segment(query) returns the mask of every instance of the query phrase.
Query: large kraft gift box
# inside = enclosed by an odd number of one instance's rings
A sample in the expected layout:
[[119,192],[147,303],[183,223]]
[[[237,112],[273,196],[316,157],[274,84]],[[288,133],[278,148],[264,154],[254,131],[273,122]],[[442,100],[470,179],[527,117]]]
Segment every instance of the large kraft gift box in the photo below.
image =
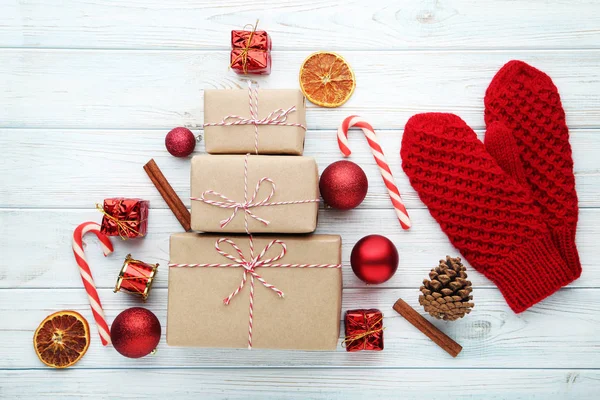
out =
[[[278,268],[266,267],[256,267],[256,272],[268,283],[273,285],[285,294],[282,298],[255,279],[253,311],[252,348],[312,350],[334,350],[338,344],[342,293],[342,276],[340,268]],[[242,290],[226,306],[222,301],[239,286],[243,275],[244,267],[173,267],[169,267],[167,332],[167,344],[174,346],[233,348],[248,348],[250,276]],[[279,239],[286,243],[287,253],[277,262],[297,264],[341,264],[341,237],[336,235],[317,235],[297,236],[275,235],[271,236],[254,236],[255,255],[260,253],[272,239]],[[215,250],[215,242],[224,235],[181,233],[171,235],[170,248],[170,264],[219,263],[232,263]],[[250,259],[248,235],[227,235],[243,252],[245,258]],[[280,245],[274,245],[268,250],[263,259],[275,258],[281,251]],[[221,250],[237,257],[237,253],[228,243],[220,243]]]
[[[300,124],[306,128],[306,113],[305,98],[299,90],[266,90],[258,89],[257,101],[258,105],[258,120],[266,118],[276,110],[284,111],[295,105],[295,111],[289,111],[282,124],[274,125],[258,124],[258,154],[279,154],[302,155],[304,147],[305,133],[305,128],[297,126],[289,126],[283,124]],[[256,153],[255,137],[256,131],[253,123],[239,125],[221,126],[204,126],[204,137],[206,152],[213,154],[237,154]],[[248,90],[204,90],[204,124],[210,124],[236,121],[230,116],[237,116],[244,119],[251,119],[249,94]]]
[[[217,232],[246,233],[244,218],[248,219],[249,233],[313,233],[317,225],[319,191],[318,190],[318,169],[315,160],[309,157],[272,156],[250,155],[202,155],[193,157],[191,165],[191,226],[193,230],[204,232]],[[235,203],[241,204],[245,202],[244,189],[244,174],[246,156],[248,164],[247,172],[248,200],[252,199],[257,185],[262,178],[270,178],[275,186],[275,194],[266,202],[312,201],[307,203],[249,207],[248,212],[270,223],[266,224],[247,214],[240,208],[229,222],[224,227],[221,223],[233,215],[235,207],[225,208],[199,200],[203,197],[209,201],[222,202],[231,205]],[[253,203],[258,203],[268,198],[273,186],[267,181],[262,181]],[[227,197],[228,201],[221,198],[218,194]]]

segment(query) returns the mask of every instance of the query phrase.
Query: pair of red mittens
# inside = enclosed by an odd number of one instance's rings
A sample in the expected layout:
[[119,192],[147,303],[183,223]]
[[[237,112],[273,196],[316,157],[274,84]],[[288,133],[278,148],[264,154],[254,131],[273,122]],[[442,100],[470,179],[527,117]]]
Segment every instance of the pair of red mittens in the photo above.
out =
[[522,312],[580,276],[581,267],[575,243],[578,208],[569,135],[558,91],[550,78],[542,72],[520,61],[511,61],[496,74],[485,95],[485,119],[487,127],[484,145],[464,121],[452,114],[430,113],[414,115],[406,124],[401,150],[403,167],[412,185],[452,243],[473,266],[496,284],[514,312]]

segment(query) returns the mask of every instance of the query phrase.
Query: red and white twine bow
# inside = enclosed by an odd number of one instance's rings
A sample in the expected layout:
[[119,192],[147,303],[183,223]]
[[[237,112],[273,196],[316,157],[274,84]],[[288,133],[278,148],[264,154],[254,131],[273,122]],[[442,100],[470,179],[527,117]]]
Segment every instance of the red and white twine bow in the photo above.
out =
[[[201,263],[197,264],[175,263],[169,264],[170,267],[179,267],[183,268],[194,267],[199,267],[212,268],[217,267],[240,268],[244,269],[241,283],[230,295],[223,300],[225,305],[229,305],[231,301],[244,287],[250,274],[249,314],[248,337],[248,348],[252,349],[253,312],[255,279],[274,292],[281,298],[284,297],[284,293],[279,289],[273,285],[265,281],[255,270],[260,267],[267,268],[341,268],[340,264],[307,264],[275,263],[286,255],[287,251],[287,246],[283,241],[276,239],[270,241],[260,253],[255,256],[252,236],[250,236],[250,260],[246,259],[241,249],[230,239],[224,238],[218,239],[215,245],[216,252],[233,262],[229,263]],[[281,252],[275,257],[264,259],[265,255],[275,245],[281,246]],[[238,258],[224,251],[220,247],[221,243],[227,243],[238,253]]]
[[253,85],[252,81],[248,80],[249,107],[250,111],[250,116],[249,118],[236,115],[229,115],[224,117],[221,122],[213,123],[205,123],[203,127],[212,126],[225,126],[248,125],[254,125],[255,133],[255,152],[257,155],[259,151],[258,134],[258,125],[273,125],[297,127],[307,130],[305,126],[299,123],[290,123],[286,122],[287,118],[289,114],[296,111],[296,106],[292,106],[286,109],[280,108],[273,111],[265,118],[259,119],[258,114],[258,84]]
[[[231,216],[219,222],[222,229],[237,215],[238,210],[242,210],[250,217],[268,226],[269,222],[250,211],[251,208],[265,206],[278,205],[285,204],[285,202],[271,203],[269,201],[275,193],[275,184],[271,179],[264,177],[258,181],[251,199],[247,200],[242,203],[232,200],[218,192],[212,190],[208,190],[203,193],[200,198],[192,198],[192,200],[198,200],[208,204],[223,208],[233,209]],[[256,201],[256,198],[263,182],[268,182],[271,186],[271,192],[266,198],[260,201]],[[222,199],[223,201],[210,200],[206,197],[209,195],[213,195]]]
[[236,115],[231,115],[224,117],[222,121],[217,123],[207,123],[203,126],[224,126],[247,125],[286,125],[304,127],[300,124],[292,123],[286,123],[287,117],[289,113],[296,111],[296,106],[292,106],[285,110],[280,108],[271,112],[267,117],[260,119],[256,119],[256,116],[252,115],[248,118]]

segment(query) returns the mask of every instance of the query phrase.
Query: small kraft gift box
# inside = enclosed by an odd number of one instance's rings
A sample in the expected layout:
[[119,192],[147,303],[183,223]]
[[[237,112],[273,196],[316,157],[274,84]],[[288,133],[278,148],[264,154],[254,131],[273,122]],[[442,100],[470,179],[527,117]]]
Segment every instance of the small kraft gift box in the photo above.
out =
[[191,168],[191,226],[194,231],[228,233],[310,233],[316,230],[319,200],[317,164],[313,158],[299,156],[227,155],[202,155],[193,157]]
[[299,89],[258,89],[256,84],[248,80],[248,89],[204,90],[204,138],[206,151],[211,154],[278,154],[299,155],[303,154],[306,128],[306,111],[305,98]]
[[341,237],[336,235],[275,236],[220,235],[189,233],[180,233],[171,235],[170,250],[167,332],[167,344],[174,346],[233,348],[258,348],[312,350],[334,350],[338,344],[342,293],[341,254]]

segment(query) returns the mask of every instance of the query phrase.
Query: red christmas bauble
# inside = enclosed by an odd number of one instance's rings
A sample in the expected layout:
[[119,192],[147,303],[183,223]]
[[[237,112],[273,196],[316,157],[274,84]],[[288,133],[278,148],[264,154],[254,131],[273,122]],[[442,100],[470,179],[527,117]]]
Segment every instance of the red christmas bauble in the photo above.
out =
[[184,127],[177,127],[168,132],[165,139],[165,146],[170,154],[176,157],[187,157],[194,151],[196,143],[196,138],[190,130]]
[[345,210],[357,207],[364,199],[367,193],[368,187],[368,180],[363,170],[355,163],[348,161],[337,161],[328,166],[323,172],[320,178],[319,185],[320,192],[326,204],[334,208]]
[[138,307],[134,307],[123,311],[114,320],[111,327],[111,339],[114,347],[121,355],[131,358],[138,358],[143,357],[151,353],[157,346],[160,340],[161,334],[161,326],[159,321],[155,314],[144,308]]
[[357,242],[354,247],[351,254],[351,265],[354,272],[359,279],[369,284],[379,284],[388,280],[393,276],[397,269],[399,261],[399,257],[398,252],[394,244],[386,237],[379,235],[370,235],[364,237]]

